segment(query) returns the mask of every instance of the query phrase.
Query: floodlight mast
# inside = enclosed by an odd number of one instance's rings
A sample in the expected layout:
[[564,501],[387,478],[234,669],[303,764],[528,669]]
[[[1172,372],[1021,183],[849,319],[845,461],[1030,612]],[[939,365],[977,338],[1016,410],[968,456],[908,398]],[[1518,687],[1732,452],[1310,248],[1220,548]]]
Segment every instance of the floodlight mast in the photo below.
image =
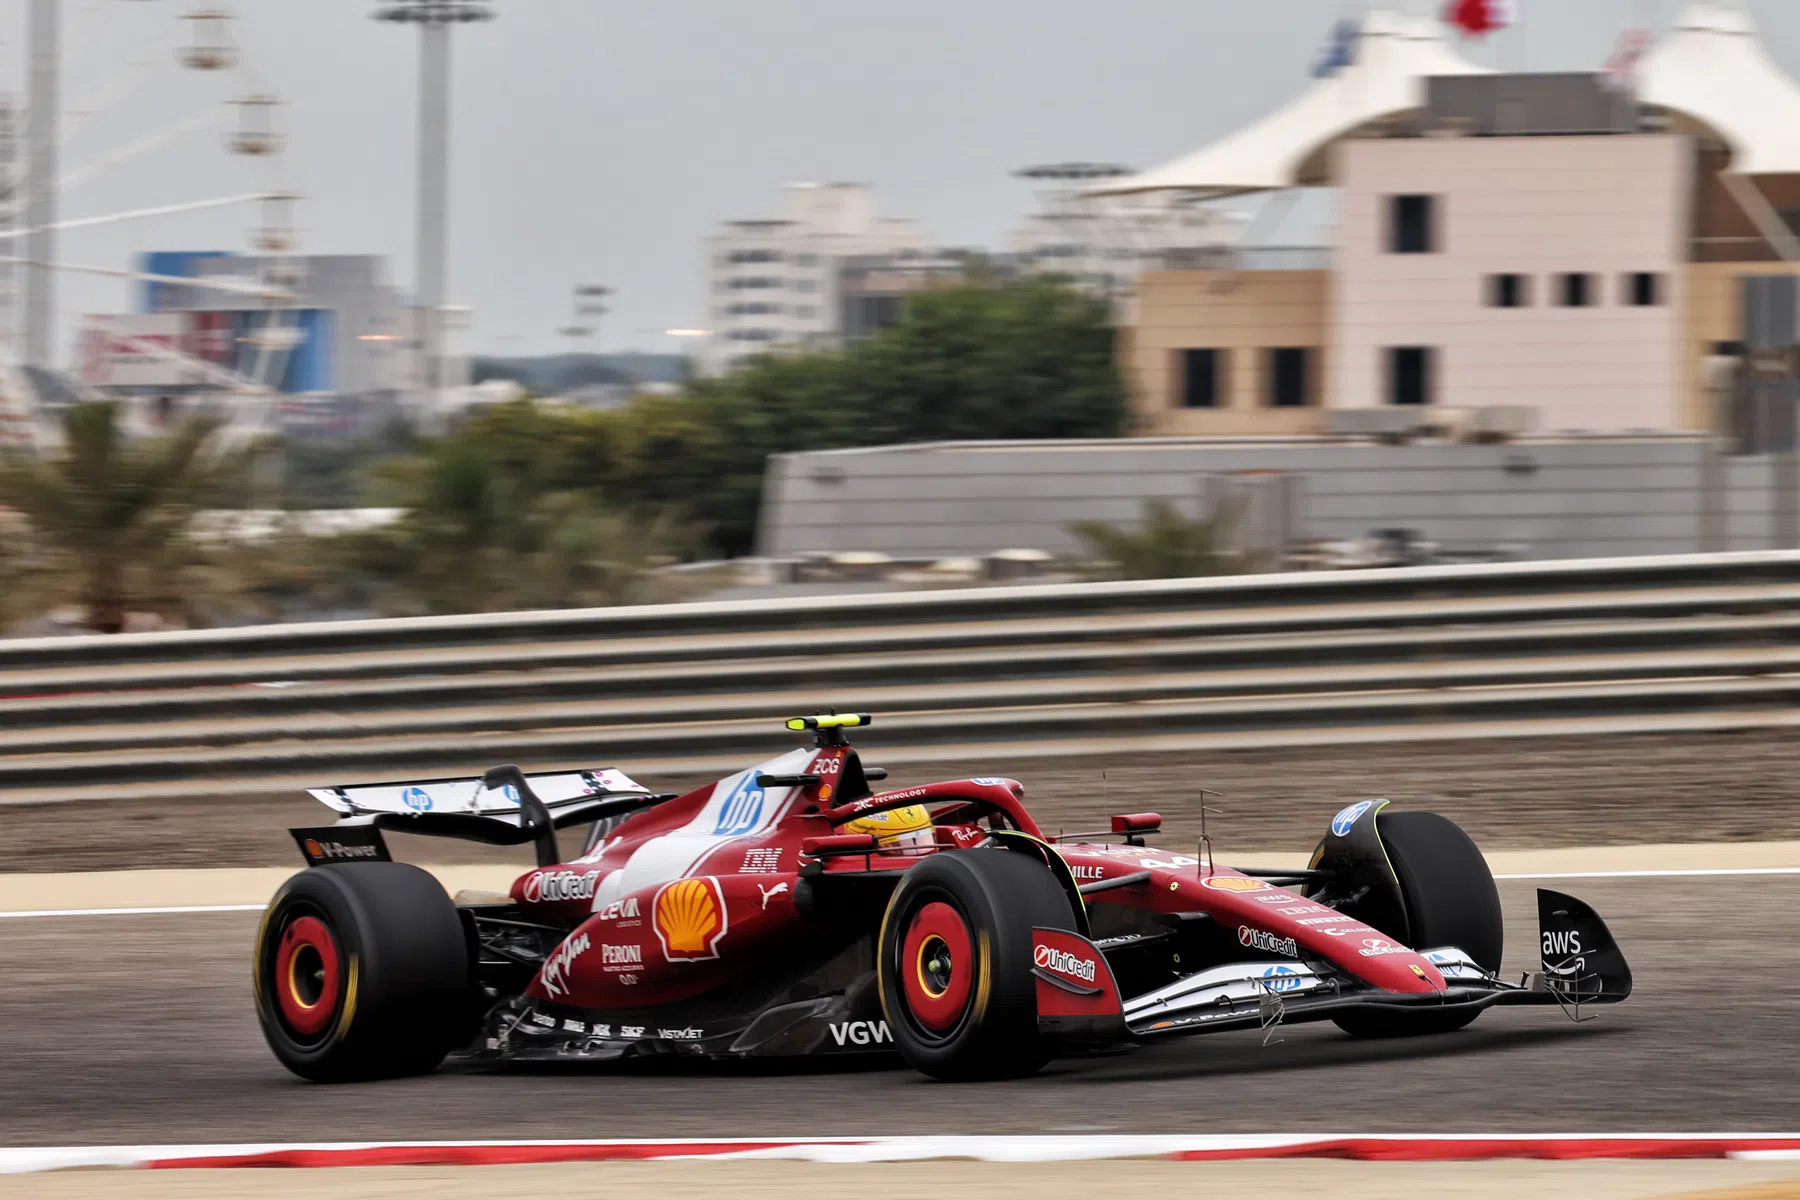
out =
[[494,14],[485,0],[402,0],[381,6],[372,14],[375,20],[418,25],[421,34],[416,292],[416,340],[422,388],[435,409],[443,380],[443,314],[445,303],[445,274],[449,132],[450,26],[493,19]]

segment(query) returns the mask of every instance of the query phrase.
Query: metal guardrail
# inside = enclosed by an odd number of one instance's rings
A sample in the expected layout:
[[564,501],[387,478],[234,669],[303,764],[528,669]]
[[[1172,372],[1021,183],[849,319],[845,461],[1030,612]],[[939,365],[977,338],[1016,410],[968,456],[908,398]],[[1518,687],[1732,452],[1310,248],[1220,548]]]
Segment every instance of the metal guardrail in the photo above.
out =
[[882,714],[864,740],[881,760],[1512,734],[1743,727],[1800,721],[1800,552],[1771,552],[1035,587],[278,626],[176,633],[0,641],[0,802],[262,790],[361,778],[467,771],[502,760],[657,767],[738,765],[772,748],[771,719],[827,706]]

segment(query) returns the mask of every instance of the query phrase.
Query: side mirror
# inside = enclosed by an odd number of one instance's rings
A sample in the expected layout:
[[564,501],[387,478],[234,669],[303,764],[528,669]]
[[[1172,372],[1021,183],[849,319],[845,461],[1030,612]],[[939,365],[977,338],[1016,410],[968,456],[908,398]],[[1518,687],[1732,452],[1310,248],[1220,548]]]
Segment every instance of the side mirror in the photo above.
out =
[[1127,844],[1142,845],[1142,836],[1159,832],[1162,825],[1162,819],[1159,813],[1131,813],[1111,816],[1111,832],[1125,836]]

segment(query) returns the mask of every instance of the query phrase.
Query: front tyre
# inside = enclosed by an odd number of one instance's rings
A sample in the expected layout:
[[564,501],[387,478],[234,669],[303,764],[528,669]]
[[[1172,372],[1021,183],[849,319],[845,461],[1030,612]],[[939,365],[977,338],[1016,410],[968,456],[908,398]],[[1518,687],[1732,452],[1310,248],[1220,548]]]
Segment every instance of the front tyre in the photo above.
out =
[[472,998],[472,961],[460,916],[436,878],[409,863],[340,863],[306,870],[288,879],[272,900],[256,937],[253,983],[258,1019],[272,1051],[291,1072],[315,1082],[341,1082],[421,1074],[433,1070],[453,1047],[469,1035]]
[[[1462,949],[1483,969],[1494,973],[1500,969],[1504,940],[1502,911],[1497,889],[1488,865],[1471,838],[1452,821],[1433,812],[1381,812],[1376,827],[1398,882],[1405,910],[1406,930],[1375,926],[1397,942],[1424,949],[1452,946]],[[1447,1011],[1407,1010],[1352,1010],[1332,1018],[1343,1031],[1362,1037],[1414,1036],[1455,1031],[1466,1026],[1481,1012],[1478,1008]]]
[[897,1049],[911,1066],[943,1081],[1005,1078],[1032,1074],[1049,1059],[1049,1048],[1038,1035],[1033,958],[1034,928],[1076,929],[1068,896],[1044,863],[1022,852],[999,849],[936,853],[908,871],[890,899],[879,937],[877,963],[879,994]]

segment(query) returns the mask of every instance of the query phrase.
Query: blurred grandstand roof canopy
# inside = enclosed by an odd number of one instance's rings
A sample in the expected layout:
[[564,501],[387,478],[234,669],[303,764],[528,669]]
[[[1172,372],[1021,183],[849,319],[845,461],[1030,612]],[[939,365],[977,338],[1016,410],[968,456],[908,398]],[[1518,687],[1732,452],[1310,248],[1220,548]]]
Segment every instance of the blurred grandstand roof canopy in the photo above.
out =
[[1766,53],[1749,12],[1737,4],[1711,2],[1691,4],[1678,16],[1668,35],[1647,54],[1636,71],[1639,100],[1670,111],[1675,128],[1712,133],[1732,151],[1731,170],[1751,175],[1800,173],[1800,84],[1784,73]]
[[[1489,74],[1490,69],[1462,58],[1445,40],[1436,22],[1373,8],[1364,18],[1355,43],[1354,60],[1272,113],[1196,151],[1140,173],[1094,184],[1090,195],[1174,190],[1224,195],[1332,184],[1330,150],[1337,142],[1423,105],[1427,76]],[[1800,173],[1800,84],[1784,73],[1765,52],[1752,17],[1741,4],[1710,0],[1688,5],[1635,71],[1639,99],[1670,114],[1673,128],[1712,135],[1732,150],[1732,170],[1753,175]]]
[[1373,123],[1423,106],[1427,76],[1485,74],[1492,70],[1462,58],[1444,41],[1437,22],[1372,8],[1361,22],[1352,62],[1314,84],[1295,99],[1261,119],[1197,151],[1135,175],[1101,183],[1087,190],[1098,195],[1175,189],[1230,194],[1329,184],[1329,148],[1334,142]]

